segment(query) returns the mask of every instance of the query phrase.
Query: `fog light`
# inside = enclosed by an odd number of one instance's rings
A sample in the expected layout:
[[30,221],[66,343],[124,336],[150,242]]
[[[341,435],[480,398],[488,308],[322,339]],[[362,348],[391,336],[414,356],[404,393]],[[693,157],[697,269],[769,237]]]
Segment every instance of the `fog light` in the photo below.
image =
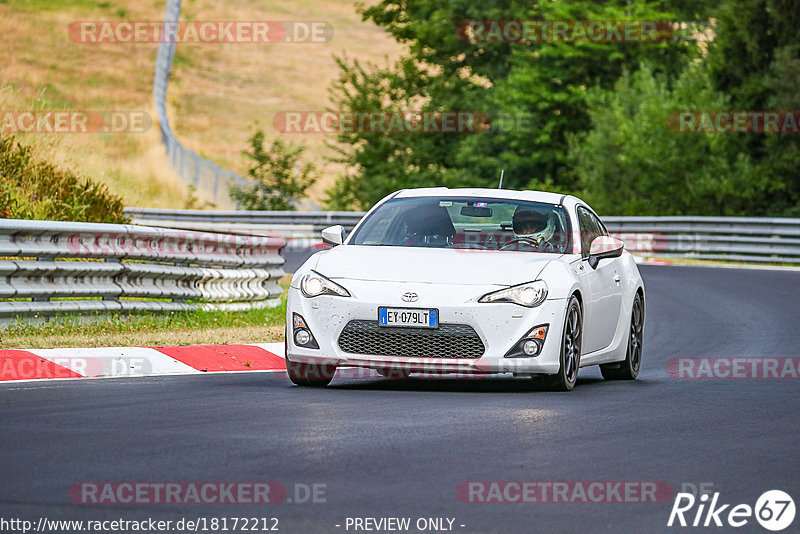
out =
[[311,335],[309,331],[304,329],[300,329],[295,332],[294,339],[295,337],[295,343],[300,346],[303,346],[307,344],[311,341]]
[[319,349],[319,346],[314,337],[307,323],[303,317],[297,313],[293,313],[293,339],[297,347],[313,349]]
[[539,345],[534,341],[530,340],[523,343],[523,350],[525,354],[529,356],[533,356],[537,354],[539,350]]
[[542,352],[549,326],[548,324],[542,324],[533,328],[524,336],[506,353],[505,358],[529,358],[538,357]]

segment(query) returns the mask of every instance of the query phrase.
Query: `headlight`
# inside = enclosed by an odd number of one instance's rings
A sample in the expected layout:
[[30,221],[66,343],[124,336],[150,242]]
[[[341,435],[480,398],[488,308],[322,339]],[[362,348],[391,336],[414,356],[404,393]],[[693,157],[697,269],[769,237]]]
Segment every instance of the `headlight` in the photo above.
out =
[[301,291],[304,296],[310,298],[327,294],[348,297],[350,296],[349,292],[341,286],[318,273],[312,270],[302,278],[300,284]]
[[531,308],[539,305],[546,299],[548,292],[548,285],[542,280],[535,281],[504,289],[485,295],[478,300],[482,303],[509,302]]

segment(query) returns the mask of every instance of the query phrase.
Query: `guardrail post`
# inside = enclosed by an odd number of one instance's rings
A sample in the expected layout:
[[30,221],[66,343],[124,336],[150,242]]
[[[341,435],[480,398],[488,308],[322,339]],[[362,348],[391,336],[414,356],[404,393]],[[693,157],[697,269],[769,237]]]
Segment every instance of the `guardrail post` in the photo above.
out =
[[[50,302],[51,297],[47,296],[33,296],[31,299],[32,302]],[[44,262],[50,262],[55,261],[55,256],[37,256],[35,261]]]
[[[105,296],[101,297],[101,301],[108,301],[119,302],[121,294],[120,296]],[[104,258],[104,262],[108,263],[121,264],[121,260],[118,258]]]
[[[173,298],[170,300],[174,303],[184,304],[187,302],[186,299],[178,298]],[[189,267],[189,263],[177,262],[173,264],[177,267]]]

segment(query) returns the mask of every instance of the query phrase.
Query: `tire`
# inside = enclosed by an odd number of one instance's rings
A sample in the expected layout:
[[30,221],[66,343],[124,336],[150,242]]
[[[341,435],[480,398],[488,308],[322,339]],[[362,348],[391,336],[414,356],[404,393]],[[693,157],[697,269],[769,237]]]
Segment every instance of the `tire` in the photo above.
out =
[[626,356],[625,361],[600,365],[601,373],[604,379],[609,380],[633,380],[637,378],[641,366],[642,350],[642,337],[644,321],[644,306],[641,296],[637,293],[634,299],[632,308]]
[[319,365],[296,362],[290,362],[287,357],[286,361],[287,373],[291,381],[297,386],[314,387],[322,387],[326,386],[331,382],[336,371],[336,365],[330,364]]
[[573,295],[568,302],[562,335],[560,355],[560,365],[558,373],[541,377],[541,381],[545,388],[552,391],[571,391],[576,384],[581,354],[583,329],[582,320],[582,311],[578,299]]

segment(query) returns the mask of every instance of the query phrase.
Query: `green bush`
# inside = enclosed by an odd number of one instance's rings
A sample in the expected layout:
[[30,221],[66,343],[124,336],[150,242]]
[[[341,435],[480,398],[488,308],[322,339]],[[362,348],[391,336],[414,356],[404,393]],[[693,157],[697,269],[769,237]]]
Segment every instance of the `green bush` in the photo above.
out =
[[0,174],[0,218],[11,218],[10,210],[11,198],[9,189],[8,184],[4,176]]
[[30,147],[16,141],[14,136],[0,136],[0,217],[9,218],[90,222],[119,223],[129,222],[123,211],[124,206],[121,198],[111,193],[105,185],[80,177],[69,171],[63,170],[48,162],[36,160]]
[[233,186],[229,192],[231,199],[235,201],[245,210],[296,210],[296,204],[305,194],[307,189],[317,181],[318,174],[313,164],[309,163],[301,165],[300,160],[305,148],[283,143],[280,139],[275,139],[267,150],[265,147],[265,135],[263,130],[257,130],[249,140],[250,150],[242,152],[249,163],[248,175],[252,180],[242,186]]

